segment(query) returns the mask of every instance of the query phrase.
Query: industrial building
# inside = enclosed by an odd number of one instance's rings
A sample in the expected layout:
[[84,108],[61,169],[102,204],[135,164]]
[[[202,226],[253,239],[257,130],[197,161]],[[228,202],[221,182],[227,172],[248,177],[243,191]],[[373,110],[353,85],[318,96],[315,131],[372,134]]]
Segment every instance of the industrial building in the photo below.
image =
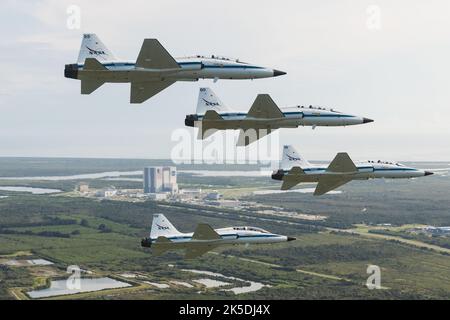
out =
[[161,193],[163,192],[178,193],[177,174],[176,167],[164,166],[166,167],[145,167],[143,175],[143,185],[144,193],[148,194],[151,193]]

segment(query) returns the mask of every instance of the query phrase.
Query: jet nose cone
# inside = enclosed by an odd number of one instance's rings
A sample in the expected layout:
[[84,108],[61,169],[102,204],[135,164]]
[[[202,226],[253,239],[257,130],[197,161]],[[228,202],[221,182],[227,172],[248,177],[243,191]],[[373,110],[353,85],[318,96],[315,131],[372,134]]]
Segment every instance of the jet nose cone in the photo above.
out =
[[374,120],[367,118],[363,118],[363,123],[367,123],[374,122]]
[[430,171],[425,171],[424,175],[426,176],[431,175],[435,174],[434,173]]
[[274,77],[284,75],[287,73],[279,70],[274,69],[273,71],[273,75]]
[[293,241],[297,239],[294,237],[287,237],[287,241]]

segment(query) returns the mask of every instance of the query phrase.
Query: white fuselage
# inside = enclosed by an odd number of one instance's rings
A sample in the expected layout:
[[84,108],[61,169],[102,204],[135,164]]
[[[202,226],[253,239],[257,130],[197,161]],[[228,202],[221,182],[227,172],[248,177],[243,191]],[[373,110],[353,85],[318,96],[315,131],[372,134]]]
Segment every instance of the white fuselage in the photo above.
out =
[[79,74],[78,78],[88,78],[92,76],[105,82],[121,82],[144,81],[163,80],[186,81],[195,81],[199,79],[250,79],[265,78],[280,75],[285,73],[276,70],[234,60],[216,57],[211,57],[196,56],[192,57],[178,58],[175,60],[181,68],[161,69],[156,69],[136,68],[134,61],[101,61],[101,64],[108,69],[104,71],[95,71],[83,70],[84,64],[77,64]]
[[296,128],[300,126],[342,126],[355,125],[372,122],[372,120],[362,117],[339,112],[338,111],[317,107],[308,107],[296,106],[294,107],[280,108],[284,116],[276,119],[270,118],[271,119],[249,117],[246,112],[230,111],[218,113],[224,120],[203,120],[204,114],[194,114],[196,121],[203,121],[203,125],[212,128],[223,129],[270,128]]
[[[352,178],[352,180],[362,180],[376,178],[388,178],[392,179],[401,178],[413,178],[428,175],[426,171],[419,169],[405,166],[401,164],[381,161],[368,161],[364,162],[355,162],[358,171],[354,173],[338,173],[328,172],[327,169],[328,165],[313,165],[306,167],[301,167],[304,172],[305,180],[304,182],[317,182],[319,178],[325,175],[331,176],[334,175],[345,175]],[[287,174],[291,168],[287,169],[283,169],[281,174]]]
[[[172,244],[178,244],[181,248],[183,244],[192,244],[219,245],[247,244],[262,244],[282,242],[287,242],[289,237],[271,233],[259,228],[249,227],[227,227],[229,228],[214,229],[220,235],[221,239],[211,240],[200,240],[192,239],[193,233],[179,233],[168,236],[165,237],[170,240]],[[155,242],[158,238],[151,238],[151,242]]]

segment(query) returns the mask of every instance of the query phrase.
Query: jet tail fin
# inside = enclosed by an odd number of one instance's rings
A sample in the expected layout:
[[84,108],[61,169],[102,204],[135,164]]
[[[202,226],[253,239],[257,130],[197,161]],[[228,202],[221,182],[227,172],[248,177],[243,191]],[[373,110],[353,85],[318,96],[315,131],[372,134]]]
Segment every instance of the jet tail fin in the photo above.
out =
[[154,214],[153,217],[152,225],[150,234],[150,238],[153,239],[161,237],[167,237],[180,234],[180,233],[170,222],[163,214]]
[[295,166],[304,167],[310,167],[311,165],[305,158],[301,156],[297,150],[291,145],[284,145],[283,150],[281,165],[280,164],[281,169],[286,169],[291,168]]
[[199,89],[199,93],[197,106],[196,113],[199,114],[206,114],[207,111],[210,110],[218,112],[222,112],[231,111],[231,109],[224,105],[217,95],[209,88],[204,87]]
[[113,61],[118,59],[114,55],[102,42],[96,34],[90,33],[92,34],[83,34],[83,37],[79,53],[78,60],[77,59],[78,64],[83,64],[87,58],[95,58],[101,61]]

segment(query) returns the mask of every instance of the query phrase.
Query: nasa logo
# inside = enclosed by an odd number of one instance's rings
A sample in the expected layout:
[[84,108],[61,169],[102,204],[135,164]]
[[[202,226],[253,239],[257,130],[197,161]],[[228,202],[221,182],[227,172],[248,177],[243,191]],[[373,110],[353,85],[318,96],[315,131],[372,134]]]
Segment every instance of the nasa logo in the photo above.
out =
[[301,161],[301,158],[293,157],[289,155],[287,155],[289,161]]
[[89,50],[89,54],[98,55],[105,55],[106,53],[102,50],[96,50],[92,49],[87,46],[85,47]]
[[206,105],[209,106],[219,106],[219,103],[215,102],[211,102],[203,98],[202,98]]
[[160,226],[162,225],[157,224],[158,230],[169,230],[169,227],[165,226]]

